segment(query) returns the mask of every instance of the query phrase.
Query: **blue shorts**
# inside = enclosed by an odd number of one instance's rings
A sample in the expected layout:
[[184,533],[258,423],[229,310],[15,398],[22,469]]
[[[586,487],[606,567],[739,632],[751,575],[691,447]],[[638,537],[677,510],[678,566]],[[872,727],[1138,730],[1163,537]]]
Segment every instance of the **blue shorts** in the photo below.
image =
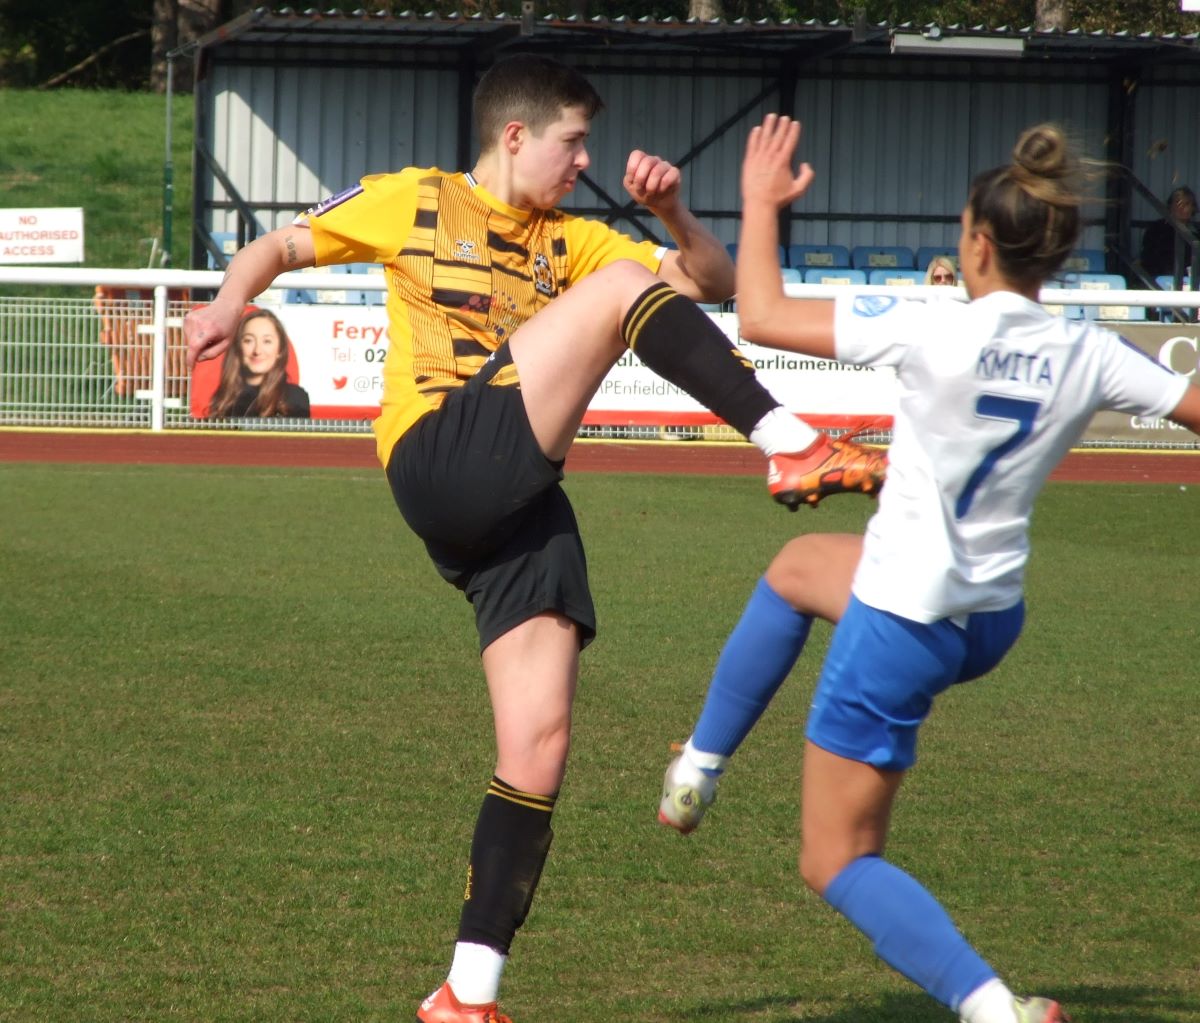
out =
[[1002,611],[970,614],[963,628],[946,618],[926,625],[866,605],[852,596],[846,613],[836,627],[817,686],[806,730],[807,739],[829,752],[886,770],[904,770],[914,765],[917,731],[931,709],[934,697],[952,685],[980,677],[998,665],[1019,636],[1024,618],[1024,601]]

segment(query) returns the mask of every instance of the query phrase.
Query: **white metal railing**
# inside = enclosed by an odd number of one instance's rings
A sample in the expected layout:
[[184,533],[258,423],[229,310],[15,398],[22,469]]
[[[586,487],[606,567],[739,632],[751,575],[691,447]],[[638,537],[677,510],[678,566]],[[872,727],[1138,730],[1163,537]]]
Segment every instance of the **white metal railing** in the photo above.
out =
[[[224,277],[219,271],[27,267],[0,267],[0,426],[115,427],[162,430],[170,426],[214,426],[191,416],[183,318],[198,301],[195,292],[213,293]],[[271,287],[326,291],[386,291],[384,277],[310,270],[282,275]],[[370,427],[365,421],[288,422],[288,428],[361,433]],[[38,297],[12,295],[15,286],[80,288],[80,296]],[[270,429],[277,424],[257,419],[255,429]]]
[[[195,293],[212,293],[224,276],[214,271],[15,267],[0,267],[0,426],[115,426],[159,430],[174,426],[228,425],[202,421],[191,416],[182,319],[196,300]],[[1053,288],[1042,291],[1041,302],[1052,307],[1098,307],[1101,314],[1120,316],[1121,309],[1200,309],[1200,292],[1121,291],[1086,288]],[[271,287],[322,292],[383,291],[388,287],[382,275],[308,270],[281,275]],[[929,299],[965,299],[965,291],[942,287],[853,285],[855,292]],[[287,427],[360,432],[370,429],[366,420],[342,421],[316,420],[299,426],[293,419]],[[846,292],[847,285],[786,285],[789,295],[829,298]],[[80,288],[83,294],[65,297],[28,297],[13,293],[16,286]],[[252,424],[255,429],[271,429],[278,424],[259,419]]]

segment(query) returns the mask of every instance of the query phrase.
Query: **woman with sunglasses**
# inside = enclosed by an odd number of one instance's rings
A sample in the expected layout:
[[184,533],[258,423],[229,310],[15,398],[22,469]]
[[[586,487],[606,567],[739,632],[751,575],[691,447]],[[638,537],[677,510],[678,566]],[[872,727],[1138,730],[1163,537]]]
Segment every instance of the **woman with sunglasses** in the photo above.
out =
[[956,286],[958,282],[957,269],[953,259],[947,255],[938,255],[931,260],[926,271],[925,285]]
[[1024,617],[1023,578],[1032,505],[1045,480],[1099,408],[1168,418],[1200,433],[1200,390],[1093,323],[1055,318],[1037,303],[1039,290],[1073,249],[1082,219],[1079,164],[1054,126],[1029,128],[1017,142],[1011,162],[975,177],[961,219],[959,261],[970,302],[925,303],[854,293],[833,302],[785,297],[775,256],[778,211],[803,195],[815,176],[809,164],[791,170],[801,126],[771,114],[750,135],[742,173],[744,207],[737,270],[741,334],[754,343],[857,364],[894,367],[900,387],[887,482],[865,535],[804,535],[786,545],[765,573],[721,655],[699,721],[683,752],[668,768],[658,818],[685,833],[695,828],[715,795],[716,779],[797,659],[815,616],[837,622],[808,717],[803,768],[801,874],[807,885],[869,937],[879,957],[970,1023],[1055,1023],[1067,1019],[1054,999],[1016,997],[958,930],[936,898],[909,874],[883,858],[892,807],[906,772],[914,764],[917,732],[940,692],[994,669],[1017,639]]

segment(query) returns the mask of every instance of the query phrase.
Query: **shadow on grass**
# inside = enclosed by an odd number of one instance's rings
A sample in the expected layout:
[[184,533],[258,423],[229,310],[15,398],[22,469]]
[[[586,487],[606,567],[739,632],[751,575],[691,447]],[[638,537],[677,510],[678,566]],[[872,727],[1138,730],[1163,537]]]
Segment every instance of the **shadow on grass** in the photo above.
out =
[[[782,994],[735,1002],[705,1004],[672,1014],[670,1018],[691,1023],[735,1023],[751,1019],[756,1023],[786,1023],[803,1019],[807,1023],[944,1023],[953,1017],[945,1008],[921,993],[905,993],[849,1005],[826,1015],[804,1014],[802,997]],[[1165,988],[1081,986],[1057,989],[1052,994],[1061,1001],[1074,1023],[1178,1023],[1182,1020],[1200,1020],[1200,993]]]

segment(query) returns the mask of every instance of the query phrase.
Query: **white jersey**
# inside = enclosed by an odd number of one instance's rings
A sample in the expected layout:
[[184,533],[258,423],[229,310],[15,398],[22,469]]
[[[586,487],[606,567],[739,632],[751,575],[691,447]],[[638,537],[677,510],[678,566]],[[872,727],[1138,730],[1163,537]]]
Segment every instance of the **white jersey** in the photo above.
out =
[[894,367],[900,389],[886,482],[864,538],[864,551],[851,589],[861,602],[921,623],[1010,607],[1021,599],[1032,503],[1051,471],[1079,438],[1096,410],[1106,409],[1158,418],[1174,410],[1188,386],[1187,379],[1166,369],[1106,329],[1053,316],[1037,304],[1011,292],[999,292],[969,303],[923,303],[882,296],[846,296],[837,298],[835,326],[837,357],[845,363]]

